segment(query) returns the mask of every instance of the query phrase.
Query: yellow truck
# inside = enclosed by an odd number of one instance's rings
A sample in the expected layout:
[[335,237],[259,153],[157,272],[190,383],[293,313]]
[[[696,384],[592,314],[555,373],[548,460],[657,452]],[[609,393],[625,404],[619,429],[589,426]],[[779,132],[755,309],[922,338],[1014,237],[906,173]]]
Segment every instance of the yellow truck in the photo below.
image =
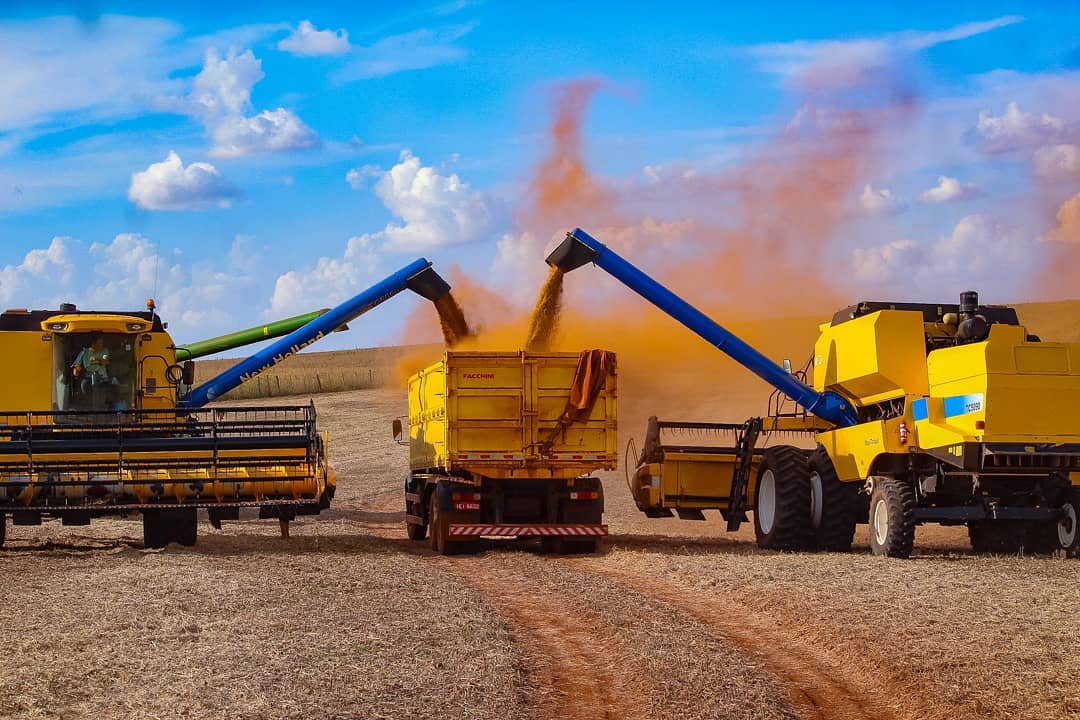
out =
[[595,349],[581,353],[476,352],[446,352],[441,360],[408,379],[408,434],[401,420],[394,421],[394,439],[409,447],[410,469],[405,485],[408,537],[418,541],[428,538],[432,548],[445,555],[479,550],[481,538],[539,538],[543,551],[562,553],[593,552],[608,529],[602,523],[604,497],[601,481],[590,473],[617,467],[615,354]]

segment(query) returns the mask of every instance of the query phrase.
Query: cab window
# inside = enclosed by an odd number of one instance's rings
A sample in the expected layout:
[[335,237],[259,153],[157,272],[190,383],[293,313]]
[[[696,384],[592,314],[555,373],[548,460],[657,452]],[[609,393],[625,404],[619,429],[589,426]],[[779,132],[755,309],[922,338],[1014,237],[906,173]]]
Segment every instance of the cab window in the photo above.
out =
[[73,333],[56,335],[54,339],[54,374],[56,381],[54,392],[54,406],[57,410],[106,411],[128,410],[135,406],[137,375],[134,347],[135,336],[115,333]]

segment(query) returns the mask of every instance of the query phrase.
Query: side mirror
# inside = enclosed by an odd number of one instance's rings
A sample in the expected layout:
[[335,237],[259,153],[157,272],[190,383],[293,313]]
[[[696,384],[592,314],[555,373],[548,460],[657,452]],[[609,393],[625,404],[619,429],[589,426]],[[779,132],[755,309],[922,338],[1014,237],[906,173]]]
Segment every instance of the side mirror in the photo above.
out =
[[399,444],[403,444],[403,425],[400,419],[395,419],[392,423],[392,429],[394,440]]
[[786,357],[783,361],[783,368],[788,375],[792,374],[792,367],[791,360]]
[[183,369],[183,374],[182,379],[184,384],[190,387],[194,385],[195,379],[195,362],[190,360],[184,362],[182,367]]

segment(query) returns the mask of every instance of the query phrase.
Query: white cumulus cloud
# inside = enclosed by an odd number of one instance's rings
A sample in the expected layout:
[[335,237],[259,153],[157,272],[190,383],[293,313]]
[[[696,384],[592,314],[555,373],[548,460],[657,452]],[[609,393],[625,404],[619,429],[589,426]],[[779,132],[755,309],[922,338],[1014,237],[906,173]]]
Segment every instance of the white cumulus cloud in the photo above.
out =
[[882,188],[874,188],[871,184],[866,184],[859,198],[859,205],[866,214],[885,215],[895,214],[901,212],[905,209],[905,205],[894,196],[890,189]]
[[1052,143],[1063,137],[1067,130],[1065,120],[1047,113],[1037,114],[1021,110],[1016,102],[1009,102],[1003,115],[995,116],[986,111],[980,111],[975,130],[979,139],[979,144],[983,151],[993,154],[1040,146]]
[[1033,162],[1037,173],[1042,176],[1050,178],[1070,179],[1080,179],[1080,146],[1072,144],[1060,144],[1039,148],[1033,155]]
[[338,55],[347,53],[350,49],[347,31],[343,29],[335,31],[331,30],[318,30],[309,20],[303,20],[291,34],[278,43],[278,49],[297,55],[306,56],[329,55]]
[[937,185],[921,193],[919,198],[922,203],[935,204],[965,201],[979,197],[981,193],[973,183],[961,184],[958,179],[946,176],[939,176]]
[[892,242],[884,245],[865,248],[855,248],[853,252],[853,263],[856,279],[869,284],[893,280],[910,272],[922,254],[920,246],[912,240],[905,239]]
[[993,291],[998,298],[1007,298],[1017,293],[1030,291],[1026,284],[1043,259],[1042,249],[1035,235],[1021,227],[1009,224],[984,214],[973,214],[964,217],[947,233],[934,240],[919,242],[907,239],[856,249],[853,253],[854,280],[880,292],[882,288],[911,297],[921,295],[928,298],[950,298],[967,289]]
[[293,112],[283,107],[255,112],[251,102],[252,87],[265,77],[260,60],[249,50],[239,53],[231,50],[223,57],[214,47],[206,49],[203,68],[193,81],[191,92],[185,97],[164,102],[165,107],[193,116],[202,122],[213,142],[210,154],[217,157],[235,157],[260,153],[271,153],[307,149],[319,145],[319,136]]
[[203,162],[193,162],[185,167],[179,155],[175,151],[171,151],[163,162],[151,164],[146,170],[132,174],[128,195],[129,199],[141,208],[151,210],[193,210],[209,208],[213,206],[228,207],[232,201],[240,195],[239,190],[232,186],[213,165]]
[[406,150],[402,152],[399,162],[381,175],[375,186],[375,193],[388,209],[405,223],[390,223],[379,233],[387,249],[398,251],[422,251],[444,246],[471,242],[493,236],[504,220],[505,210],[497,200],[473,189],[456,174],[441,175],[436,168],[422,165],[420,158]]
[[236,157],[262,152],[275,152],[304,149],[316,146],[319,141],[318,135],[294,114],[282,108],[271,111],[267,110],[251,117],[232,115],[226,117],[216,124],[212,132],[214,147],[210,153],[218,157]]
[[[48,247],[31,249],[20,263],[0,267],[0,302],[6,307],[17,305],[29,307],[42,288],[48,288],[52,291],[65,286],[71,281],[76,265],[73,255],[73,239],[65,236],[52,237]],[[47,301],[43,299],[50,307],[56,304],[56,297],[52,296]]]
[[348,240],[343,258],[321,257],[314,267],[304,272],[292,270],[277,277],[271,301],[271,311],[275,314],[307,311],[320,304],[331,305],[339,303],[361,291],[373,280],[379,261],[372,235],[354,236]]

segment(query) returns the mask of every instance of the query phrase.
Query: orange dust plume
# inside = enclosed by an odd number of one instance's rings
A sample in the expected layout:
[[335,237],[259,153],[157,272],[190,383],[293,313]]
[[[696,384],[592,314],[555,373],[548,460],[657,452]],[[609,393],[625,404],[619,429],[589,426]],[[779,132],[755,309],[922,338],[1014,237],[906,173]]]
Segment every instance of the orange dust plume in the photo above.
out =
[[529,187],[529,206],[522,208],[524,221],[541,222],[552,218],[554,213],[572,213],[577,210],[598,206],[609,207],[612,200],[609,192],[591,176],[586,166],[583,149],[582,125],[585,113],[595,94],[607,85],[602,79],[590,78],[555,87],[551,122],[548,130],[551,147],[549,152],[534,169]]
[[1045,296],[1059,298],[1073,298],[1080,292],[1080,192],[1064,202],[1057,210],[1055,227],[1046,234],[1044,241],[1047,251],[1047,259],[1040,272],[1040,293]]

